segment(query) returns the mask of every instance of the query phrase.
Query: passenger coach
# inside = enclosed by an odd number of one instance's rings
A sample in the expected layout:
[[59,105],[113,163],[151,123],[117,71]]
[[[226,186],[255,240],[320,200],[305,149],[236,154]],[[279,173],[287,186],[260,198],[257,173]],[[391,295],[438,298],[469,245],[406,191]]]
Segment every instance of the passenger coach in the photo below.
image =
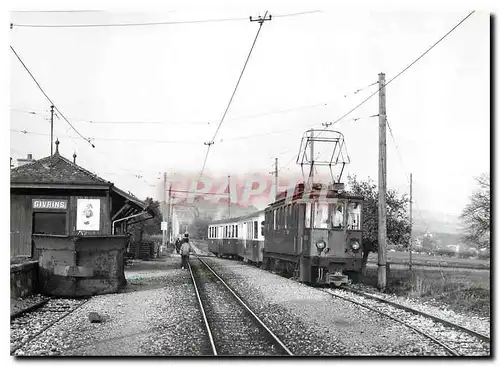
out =
[[263,232],[264,216],[264,211],[260,211],[244,216],[216,221],[209,225],[208,229],[209,251],[219,257],[225,257],[241,259],[246,262],[251,262],[259,264],[262,263],[262,255],[264,240]]

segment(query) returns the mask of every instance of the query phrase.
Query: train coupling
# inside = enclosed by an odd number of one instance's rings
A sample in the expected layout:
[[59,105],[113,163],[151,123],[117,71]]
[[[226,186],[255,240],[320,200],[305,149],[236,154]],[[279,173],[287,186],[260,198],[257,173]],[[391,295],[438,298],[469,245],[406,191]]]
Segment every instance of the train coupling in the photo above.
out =
[[340,272],[336,272],[334,273],[329,273],[328,276],[328,283],[331,284],[335,285],[337,287],[343,285],[349,285],[351,282],[347,275],[345,275]]

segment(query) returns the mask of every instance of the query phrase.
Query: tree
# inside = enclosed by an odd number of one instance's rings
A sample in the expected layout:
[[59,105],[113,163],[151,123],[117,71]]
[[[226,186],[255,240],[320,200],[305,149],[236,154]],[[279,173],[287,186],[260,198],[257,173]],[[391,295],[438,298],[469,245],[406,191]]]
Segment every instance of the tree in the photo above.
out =
[[[154,218],[147,220],[139,222],[130,226],[129,231],[132,236],[132,241],[137,242],[141,242],[145,234],[148,235],[161,234],[161,227],[162,217],[159,200],[158,202],[149,197],[147,197],[145,202],[154,213]],[[141,217],[137,218],[140,219]]]
[[[372,180],[364,181],[358,181],[356,176],[348,175],[348,181],[349,193],[353,195],[362,196],[364,199],[362,216],[363,214],[363,271],[365,270],[369,252],[378,252],[378,191],[377,187]],[[407,209],[409,203],[409,199],[406,194],[400,194],[395,190],[388,190],[386,193],[387,215],[387,239],[390,244],[408,246],[410,235],[410,224]]]
[[209,224],[213,221],[210,216],[206,218],[197,217],[188,228],[188,231],[191,237],[199,239],[206,239],[208,234],[208,228]]
[[478,177],[475,178],[478,184],[478,188],[475,190],[470,198],[470,201],[463,210],[460,218],[466,224],[465,235],[465,240],[477,244],[481,247],[489,247],[490,233],[490,207],[491,203],[490,198],[490,178],[489,173],[485,173]]

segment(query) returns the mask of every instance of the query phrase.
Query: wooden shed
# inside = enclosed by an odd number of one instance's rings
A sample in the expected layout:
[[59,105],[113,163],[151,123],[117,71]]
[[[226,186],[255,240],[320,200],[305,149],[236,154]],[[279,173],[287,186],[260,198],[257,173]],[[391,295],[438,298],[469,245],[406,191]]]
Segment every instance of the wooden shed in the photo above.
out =
[[[153,213],[144,202],[114,186],[114,184],[101,178],[60,155],[57,141],[54,155],[23,165],[11,170],[11,257],[31,257],[39,262],[42,277],[46,275],[47,281],[52,280],[52,284],[45,283],[45,292],[66,296],[88,292],[109,292],[110,288],[115,289],[117,283],[124,281],[122,262],[127,240],[125,235],[127,226],[135,222],[153,218]],[[105,282],[112,277],[113,286],[103,285],[104,290],[79,290],[83,285],[76,283],[85,280]],[[64,281],[69,282],[64,286],[58,286]]]

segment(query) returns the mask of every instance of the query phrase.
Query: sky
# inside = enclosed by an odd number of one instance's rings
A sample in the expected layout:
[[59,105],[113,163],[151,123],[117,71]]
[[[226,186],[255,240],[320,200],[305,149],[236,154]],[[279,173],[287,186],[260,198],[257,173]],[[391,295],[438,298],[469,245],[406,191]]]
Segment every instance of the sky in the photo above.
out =
[[[163,200],[163,174],[197,178],[202,168],[207,148],[225,111],[259,27],[247,17],[269,14],[274,17],[263,24],[245,71],[206,161],[204,175],[224,179],[229,175],[242,179],[257,174],[273,179],[269,174],[277,157],[281,180],[302,174],[295,160],[304,132],[310,128],[323,129],[322,123],[334,122],[376,91],[379,73],[384,73],[387,83],[443,36],[472,10],[472,6],[414,8],[377,6],[357,7],[343,2],[247,2],[231,6],[215,3],[165,2],[160,10],[137,5],[100,11],[72,12],[12,12],[9,17],[14,26],[9,32],[7,41],[16,51],[54,103],[83,136],[93,138],[94,149],[61,118],[54,118],[54,138],[58,137],[60,153],[70,159],[76,151],[78,164],[141,198],[148,196]],[[413,194],[417,209],[459,215],[475,187],[474,177],[490,171],[490,18],[486,11],[476,11],[432,50],[390,83],[386,88],[387,128],[387,186],[403,193],[409,193],[409,172],[413,174]],[[10,82],[8,107],[10,155],[15,160],[31,153],[36,160],[50,154],[49,103],[16,57],[11,52],[7,54]],[[379,98],[377,94],[330,128],[343,133],[350,160],[342,175],[354,174],[360,179],[378,180],[378,116]],[[21,25],[111,24],[221,20],[226,21],[143,26],[61,28],[34,28]],[[69,9],[105,10],[96,2],[82,6],[76,1],[74,6],[30,7],[38,10]],[[329,177],[328,169],[318,168],[318,175]]]

